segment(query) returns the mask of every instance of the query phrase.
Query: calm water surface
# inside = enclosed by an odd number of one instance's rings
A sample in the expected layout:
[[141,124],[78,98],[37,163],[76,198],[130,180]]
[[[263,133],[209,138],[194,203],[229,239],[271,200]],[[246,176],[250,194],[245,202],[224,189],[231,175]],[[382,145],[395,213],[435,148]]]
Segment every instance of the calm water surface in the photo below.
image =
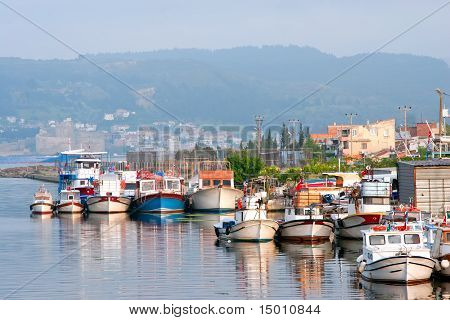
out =
[[[132,221],[127,215],[97,216],[91,215],[87,218],[62,218],[38,219],[30,217],[29,206],[40,182],[26,179],[0,179],[0,297],[11,299],[375,299],[441,299],[450,297],[450,283],[432,282],[416,286],[393,286],[361,282],[358,277],[355,260],[360,253],[361,243],[357,241],[343,241],[335,245],[328,243],[313,246],[283,243],[217,243],[212,225],[218,221],[218,215],[181,215],[165,220],[144,218]],[[56,185],[46,184],[47,188],[56,196]]]

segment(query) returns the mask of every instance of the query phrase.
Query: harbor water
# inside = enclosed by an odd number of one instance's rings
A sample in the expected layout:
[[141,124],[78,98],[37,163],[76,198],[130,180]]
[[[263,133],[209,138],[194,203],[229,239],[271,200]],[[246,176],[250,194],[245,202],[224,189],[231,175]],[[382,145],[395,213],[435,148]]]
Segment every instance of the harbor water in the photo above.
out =
[[[415,286],[400,286],[369,283],[360,280],[355,261],[361,250],[361,241],[339,241],[334,244],[329,242],[315,245],[304,245],[288,243],[238,243],[217,242],[213,224],[218,222],[220,216],[213,214],[182,214],[162,219],[157,216],[142,216],[132,220],[126,214],[104,215],[91,215],[87,218],[75,217],[31,218],[29,208],[34,193],[42,183],[35,180],[0,178],[0,298],[5,299],[448,299],[450,295],[450,282],[433,281]],[[56,184],[47,183],[46,186],[56,199]]]

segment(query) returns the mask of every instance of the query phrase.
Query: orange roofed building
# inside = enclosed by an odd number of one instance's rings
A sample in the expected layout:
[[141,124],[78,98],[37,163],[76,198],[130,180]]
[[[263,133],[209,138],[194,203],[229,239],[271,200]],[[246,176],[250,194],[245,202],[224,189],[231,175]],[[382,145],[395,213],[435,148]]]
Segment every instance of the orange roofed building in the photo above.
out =
[[395,119],[389,119],[387,120],[382,120],[371,123],[368,122],[364,125],[337,124],[329,125],[327,133],[317,134],[311,134],[311,138],[317,143],[328,146],[336,146],[336,153],[349,158],[361,158],[364,156],[372,156],[380,158],[389,157],[391,152],[395,149]]

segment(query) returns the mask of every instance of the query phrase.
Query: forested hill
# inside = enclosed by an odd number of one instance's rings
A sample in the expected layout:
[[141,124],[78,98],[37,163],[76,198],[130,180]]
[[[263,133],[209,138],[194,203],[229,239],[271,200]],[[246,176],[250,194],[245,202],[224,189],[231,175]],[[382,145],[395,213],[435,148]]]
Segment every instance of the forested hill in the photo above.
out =
[[[148,52],[89,55],[88,57],[183,121],[202,123],[251,123],[255,114],[263,114],[267,120],[274,116],[361,59],[364,54],[339,58],[308,47],[288,46],[269,46],[265,47],[247,47],[219,50],[183,49]],[[50,119],[59,120],[68,116],[86,122],[101,122],[105,113],[111,113],[120,108],[136,112],[128,121],[134,124],[170,119],[168,115],[160,111],[121,84],[82,59],[68,60],[26,60],[14,58],[0,58],[0,111],[2,115],[13,115],[29,119],[45,120]],[[437,96],[433,90],[439,86],[450,91],[450,68],[445,62],[434,58],[401,54],[389,54],[381,53],[373,56],[337,79],[318,94],[309,98],[278,121],[297,118],[316,129],[322,129],[327,123],[344,121],[346,112],[358,112],[358,122],[401,116],[397,108],[401,105],[411,105],[414,111],[409,113],[413,120],[427,119],[432,120],[437,117]]]

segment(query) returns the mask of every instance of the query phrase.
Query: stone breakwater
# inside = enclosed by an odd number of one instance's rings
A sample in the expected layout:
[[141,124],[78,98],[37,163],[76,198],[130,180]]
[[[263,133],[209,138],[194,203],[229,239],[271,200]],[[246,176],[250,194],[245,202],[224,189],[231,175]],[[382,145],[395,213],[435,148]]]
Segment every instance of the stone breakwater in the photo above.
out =
[[0,178],[26,178],[39,180],[47,182],[53,182],[58,183],[58,169],[53,166],[35,165],[31,166],[8,168],[0,170]]

